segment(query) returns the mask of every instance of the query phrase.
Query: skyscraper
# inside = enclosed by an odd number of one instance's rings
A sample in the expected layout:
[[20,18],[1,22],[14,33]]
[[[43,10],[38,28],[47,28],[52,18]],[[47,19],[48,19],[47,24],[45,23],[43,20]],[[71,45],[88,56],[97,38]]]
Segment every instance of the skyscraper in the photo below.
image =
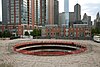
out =
[[81,20],[81,6],[77,3],[74,7],[75,19],[76,22]]
[[74,13],[75,12],[69,12],[69,27],[73,27],[73,23],[75,22],[75,17],[73,16],[75,16]]
[[59,2],[56,0],[54,0],[54,24],[58,24],[59,23],[59,19],[58,21],[59,17]]
[[30,15],[31,11],[29,13],[29,8],[32,8],[30,6],[31,2],[30,4],[29,0],[2,0],[2,13],[3,11],[2,16],[3,17],[2,20],[4,24],[10,24],[14,25],[18,24],[16,25],[21,24],[29,24],[30,23],[31,15],[30,17],[31,13]]
[[10,4],[6,2],[8,2],[8,0],[2,0],[2,21],[3,23],[1,24],[7,24],[8,22],[9,17],[7,20],[7,15],[8,17],[7,12],[9,15],[9,9],[8,11],[9,7],[8,5]]
[[33,26],[35,25],[39,25],[54,24],[58,24],[59,10],[58,6],[59,4],[58,0],[2,0],[2,11],[3,9],[2,13],[3,11],[2,17],[3,17],[2,19],[4,24],[16,24],[14,25],[19,24],[32,24]]
[[65,21],[65,12],[61,12],[63,13],[59,13],[59,25],[65,25],[66,24]]
[[[23,32],[23,30],[30,30],[34,29],[35,24],[37,26],[42,26],[46,25],[50,24],[48,25],[58,24],[59,11],[57,10],[59,10],[58,6],[59,4],[58,0],[2,0],[2,11],[3,9],[2,13],[3,11],[2,15],[2,19],[4,26],[7,25],[8,25],[9,29],[8,27],[9,30],[12,28],[18,32],[18,30],[21,36]],[[21,30],[21,34],[20,32]]]
[[92,25],[91,16],[89,16],[85,13],[83,16],[82,22],[84,23],[82,24],[88,24],[89,27],[93,26]]
[[95,28],[96,28],[100,29],[100,16],[99,11],[96,16],[96,20],[95,18],[94,23]]
[[58,19],[59,15],[58,17],[59,13],[59,7],[58,9],[59,5],[58,7],[59,3],[58,0],[48,0],[48,20],[49,24],[58,24]]
[[66,16],[65,21],[67,28],[69,27],[69,0],[64,0],[64,6],[65,18]]
[[2,0],[2,19],[3,23],[2,21],[3,26],[2,24],[3,28],[2,31],[7,30],[9,30],[12,34],[16,34],[21,36],[22,34],[23,36],[23,31],[26,30],[30,29],[31,28],[32,30],[32,11],[31,8],[32,8],[31,4],[32,6],[31,1],[33,0]]

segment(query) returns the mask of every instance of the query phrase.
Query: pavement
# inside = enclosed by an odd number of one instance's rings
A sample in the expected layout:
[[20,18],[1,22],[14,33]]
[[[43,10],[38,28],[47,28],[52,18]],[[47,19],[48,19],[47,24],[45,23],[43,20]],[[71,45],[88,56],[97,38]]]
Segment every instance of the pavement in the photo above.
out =
[[[15,40],[0,40],[0,67],[100,67],[100,43],[97,43],[93,41],[89,40],[65,40],[63,41],[73,42],[77,42],[83,44],[85,44],[87,46],[88,50],[83,53],[70,55],[58,56],[38,56],[30,55],[26,55],[19,53],[13,51],[13,46],[17,43],[27,42],[36,41],[44,41],[46,40],[51,41],[47,39],[37,39],[39,40],[35,39],[34,40],[30,39],[17,39]],[[54,40],[56,39],[52,39],[50,40]]]

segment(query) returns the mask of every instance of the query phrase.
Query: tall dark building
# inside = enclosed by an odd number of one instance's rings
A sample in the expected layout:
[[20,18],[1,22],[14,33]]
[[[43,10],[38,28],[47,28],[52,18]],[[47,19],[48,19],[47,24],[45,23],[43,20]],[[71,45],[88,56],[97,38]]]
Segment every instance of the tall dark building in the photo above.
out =
[[74,7],[75,19],[76,22],[81,20],[81,6],[77,3]]
[[47,24],[46,21],[46,0],[40,0],[40,15],[41,13],[40,18],[41,19],[40,22],[41,24],[39,25],[43,25]]
[[84,23],[82,24],[88,24],[89,27],[93,26],[92,25],[91,16],[89,16],[85,13],[83,16],[82,22]]
[[59,17],[59,2],[56,0],[54,0],[54,24],[58,24],[59,23],[59,19],[58,21]]
[[94,23],[95,28],[96,28],[100,29],[100,16],[99,11],[96,16],[96,20],[95,18]]
[[8,22],[7,16],[9,16],[6,14],[9,14],[9,3],[6,3],[10,1],[6,0],[2,0],[2,21],[3,23],[1,24],[7,24]]

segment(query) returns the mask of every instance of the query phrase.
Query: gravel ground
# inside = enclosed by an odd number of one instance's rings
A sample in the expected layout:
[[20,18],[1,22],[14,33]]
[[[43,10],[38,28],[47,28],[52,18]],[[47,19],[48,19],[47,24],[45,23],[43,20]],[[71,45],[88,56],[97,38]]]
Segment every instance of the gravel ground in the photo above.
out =
[[[37,41],[39,40],[24,39],[26,40],[22,39],[19,39],[15,40],[0,40],[0,67],[100,67],[100,43],[98,43],[88,40],[64,40],[65,41],[69,41],[81,43],[87,45],[88,49],[87,51],[83,53],[70,55],[60,56],[38,56],[30,55],[26,55],[19,53],[13,51],[13,45],[17,44],[15,43],[28,42],[33,41]],[[47,39],[45,39],[41,41],[47,40],[50,41]],[[56,39],[51,39],[54,40]]]

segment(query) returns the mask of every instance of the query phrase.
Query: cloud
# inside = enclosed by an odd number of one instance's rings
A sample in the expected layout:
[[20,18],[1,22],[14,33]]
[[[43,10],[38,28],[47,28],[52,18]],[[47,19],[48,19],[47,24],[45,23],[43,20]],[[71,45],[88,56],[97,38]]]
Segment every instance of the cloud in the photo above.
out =
[[96,11],[100,11],[100,3],[87,3],[89,4],[84,4],[83,7],[84,7],[83,10],[87,10],[92,11],[90,10]]
[[92,16],[93,21],[94,20],[97,13],[98,12],[100,12],[100,3],[86,3],[82,5],[82,11],[87,13]]
[[58,0],[59,2],[59,10],[60,14],[62,12],[64,12],[64,0]]

